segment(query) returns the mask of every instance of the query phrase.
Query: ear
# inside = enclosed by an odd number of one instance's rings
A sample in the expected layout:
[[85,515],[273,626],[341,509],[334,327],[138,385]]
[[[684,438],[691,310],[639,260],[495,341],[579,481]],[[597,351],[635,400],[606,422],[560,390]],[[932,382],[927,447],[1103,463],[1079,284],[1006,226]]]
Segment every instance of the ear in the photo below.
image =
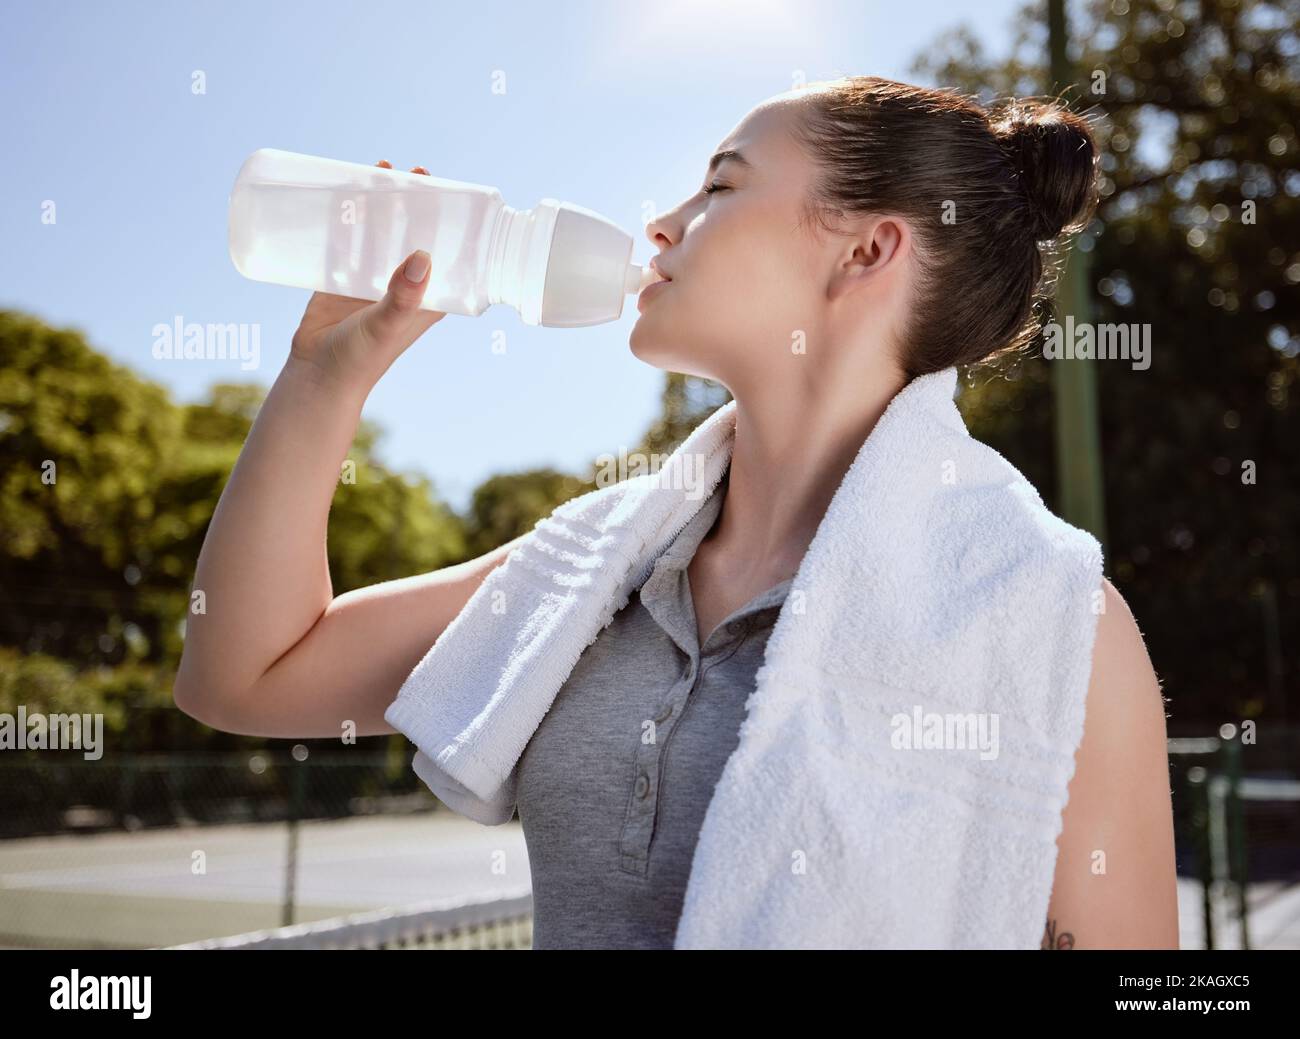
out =
[[911,231],[905,221],[895,216],[872,216],[861,221],[850,235],[842,240],[841,249],[828,291],[829,299],[835,299],[869,285],[878,284],[891,273],[900,269],[911,248]]

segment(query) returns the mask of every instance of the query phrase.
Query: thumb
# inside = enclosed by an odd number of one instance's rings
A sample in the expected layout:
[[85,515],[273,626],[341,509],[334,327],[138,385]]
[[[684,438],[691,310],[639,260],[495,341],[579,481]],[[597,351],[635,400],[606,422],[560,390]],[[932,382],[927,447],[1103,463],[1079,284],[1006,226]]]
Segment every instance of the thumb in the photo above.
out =
[[412,318],[418,311],[426,290],[431,263],[430,255],[425,250],[415,250],[394,272],[390,279],[386,294],[370,311],[370,329],[377,340],[382,341],[398,335],[408,327]]

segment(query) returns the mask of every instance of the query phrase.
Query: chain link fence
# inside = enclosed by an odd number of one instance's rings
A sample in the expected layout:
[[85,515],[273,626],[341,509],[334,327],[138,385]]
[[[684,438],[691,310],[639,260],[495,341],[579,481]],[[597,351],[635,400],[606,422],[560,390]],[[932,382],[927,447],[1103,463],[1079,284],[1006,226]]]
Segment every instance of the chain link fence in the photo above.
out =
[[[1300,728],[1225,724],[1215,736],[1170,738],[1169,745],[1177,856],[1180,875],[1195,876],[1200,885],[1200,948],[1252,948],[1252,917],[1275,940],[1268,944],[1291,948],[1300,947],[1296,893],[1300,885]],[[1286,917],[1273,920],[1275,910]]]
[[452,903],[437,903],[363,913],[317,922],[179,945],[168,948],[196,950],[309,949],[318,950],[339,949],[400,950],[427,949],[487,950],[530,949],[532,938],[532,903],[531,890],[487,900],[464,900]]
[[[529,889],[526,856],[518,826],[487,829],[458,817],[436,800],[410,768],[409,748],[316,751],[300,744],[246,752],[108,756],[86,761],[77,750],[0,755],[0,947],[172,947],[188,937],[267,935],[267,927],[313,927],[311,940],[324,939],[322,917],[334,925],[345,919],[360,947],[526,947],[531,940],[531,904],[517,901]],[[431,891],[472,892],[451,902],[466,909],[458,915],[428,902]],[[492,876],[491,860],[509,852],[510,877]],[[385,915],[417,914],[402,924],[380,922]]]
[[[426,831],[399,833],[402,819],[457,818],[431,795],[411,770],[408,749],[316,752],[302,744],[241,753],[126,755],[86,762],[75,751],[0,755],[0,945],[115,945],[113,929],[76,931],[76,917],[93,918],[97,892],[115,900],[177,897],[168,885],[198,846],[216,843],[210,835],[237,833],[245,843],[229,855],[251,861],[244,869],[271,924],[239,927],[243,892],[237,890],[226,903],[205,894],[186,905],[213,905],[209,936],[187,947],[273,947],[277,944],[331,948],[526,948],[531,938],[531,903],[525,886],[435,905],[420,897],[400,898],[401,884],[385,909],[329,913],[329,899],[315,892],[312,921],[302,919],[301,885],[303,834],[321,833],[331,821],[381,820],[386,829],[354,830],[336,867],[338,902],[346,906],[349,886],[359,883],[364,857],[382,863],[394,840],[406,839],[408,849],[430,841]],[[1201,896],[1199,946],[1247,948],[1270,933],[1272,906],[1293,905],[1300,878],[1300,729],[1269,727],[1258,732],[1227,726],[1213,736],[1173,738],[1169,744],[1179,876],[1196,878]],[[110,855],[79,836],[119,835]],[[141,935],[136,945],[176,947]],[[467,823],[458,840],[484,830]],[[418,894],[420,877],[405,890]]]
[[290,748],[242,753],[120,754],[98,760],[83,760],[77,751],[28,752],[20,756],[0,755],[0,778],[4,791],[4,811],[0,815],[0,839],[110,830],[138,831],[147,828],[337,818],[381,812],[433,810],[439,805],[410,769],[409,754],[309,753],[304,743]]

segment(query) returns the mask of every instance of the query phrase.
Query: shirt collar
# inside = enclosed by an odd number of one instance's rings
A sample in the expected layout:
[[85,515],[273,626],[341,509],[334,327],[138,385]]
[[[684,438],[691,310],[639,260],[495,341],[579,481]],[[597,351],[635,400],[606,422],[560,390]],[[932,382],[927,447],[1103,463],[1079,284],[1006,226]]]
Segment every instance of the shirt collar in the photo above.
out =
[[673,570],[685,569],[692,559],[698,546],[713,526],[721,510],[729,479],[729,465],[717,486],[660,557],[656,564],[656,569]]

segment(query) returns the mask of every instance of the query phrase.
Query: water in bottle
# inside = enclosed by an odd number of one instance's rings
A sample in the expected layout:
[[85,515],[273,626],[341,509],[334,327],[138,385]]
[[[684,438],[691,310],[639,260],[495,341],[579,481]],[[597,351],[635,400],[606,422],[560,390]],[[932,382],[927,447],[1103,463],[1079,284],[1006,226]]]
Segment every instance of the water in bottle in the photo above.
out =
[[229,249],[236,269],[252,279],[370,300],[382,298],[394,269],[416,248],[429,252],[432,269],[421,308],[475,317],[496,302],[516,307],[524,323],[556,327],[582,327],[618,319],[627,293],[635,293],[654,279],[653,272],[631,261],[632,236],[601,215],[579,206],[544,197],[533,209],[515,210],[493,187],[272,149],[259,149],[243,162],[229,200]]

